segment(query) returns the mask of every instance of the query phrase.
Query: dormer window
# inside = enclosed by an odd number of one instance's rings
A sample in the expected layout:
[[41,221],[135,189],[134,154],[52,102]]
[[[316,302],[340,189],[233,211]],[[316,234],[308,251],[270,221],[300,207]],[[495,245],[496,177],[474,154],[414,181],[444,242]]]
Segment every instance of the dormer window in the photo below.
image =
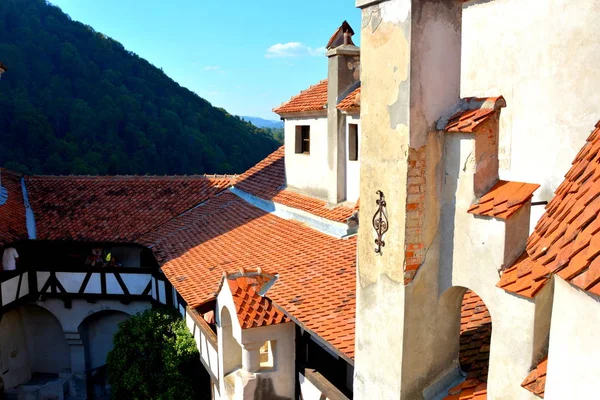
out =
[[304,126],[296,126],[295,149],[296,154],[310,154],[310,126]]

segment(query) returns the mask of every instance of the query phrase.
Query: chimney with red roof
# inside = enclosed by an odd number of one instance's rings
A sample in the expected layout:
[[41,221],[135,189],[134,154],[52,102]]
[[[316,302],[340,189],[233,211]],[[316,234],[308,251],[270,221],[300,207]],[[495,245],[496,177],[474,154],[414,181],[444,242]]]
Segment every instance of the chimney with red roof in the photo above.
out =
[[327,112],[328,119],[327,162],[329,169],[329,182],[328,201],[334,205],[346,200],[346,122],[345,117],[336,106],[360,85],[360,48],[354,45],[352,38],[354,31],[345,20],[330,39],[327,45],[328,71]]

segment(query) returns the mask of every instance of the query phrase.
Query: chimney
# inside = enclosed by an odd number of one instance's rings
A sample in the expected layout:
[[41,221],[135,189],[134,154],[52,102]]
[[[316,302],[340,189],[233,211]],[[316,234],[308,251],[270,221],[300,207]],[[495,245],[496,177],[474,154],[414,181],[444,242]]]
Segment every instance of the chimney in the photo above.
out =
[[333,204],[340,203],[346,199],[346,146],[345,142],[346,134],[346,125],[345,116],[337,109],[337,105],[350,93],[357,88],[360,81],[360,48],[353,43],[352,38],[354,31],[345,20],[332,36],[327,45],[328,69],[328,151],[329,181],[328,185],[331,189],[328,195],[328,201]]

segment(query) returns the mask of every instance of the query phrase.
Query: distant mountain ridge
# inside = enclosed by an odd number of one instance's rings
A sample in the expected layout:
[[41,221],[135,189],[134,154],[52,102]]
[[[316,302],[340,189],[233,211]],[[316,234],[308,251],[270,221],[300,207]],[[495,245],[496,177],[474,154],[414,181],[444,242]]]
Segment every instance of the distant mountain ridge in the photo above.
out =
[[261,128],[280,129],[285,127],[283,121],[273,120],[268,120],[258,117],[244,116],[240,116],[240,118],[251,123],[255,126]]
[[0,1],[0,59],[8,68],[0,83],[0,165],[21,172],[33,174],[173,174],[242,173],[274,150],[280,145],[271,132],[261,129],[216,107],[189,90],[179,85],[157,68],[108,37],[81,23],[73,21],[57,7],[42,0]]

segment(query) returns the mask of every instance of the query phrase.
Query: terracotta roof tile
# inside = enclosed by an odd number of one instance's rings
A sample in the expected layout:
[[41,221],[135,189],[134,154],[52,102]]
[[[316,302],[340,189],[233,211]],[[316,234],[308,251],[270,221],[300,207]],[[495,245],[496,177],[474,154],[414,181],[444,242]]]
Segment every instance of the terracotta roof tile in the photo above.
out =
[[344,206],[329,207],[325,201],[296,193],[286,189],[285,167],[284,156],[284,147],[282,146],[256,165],[238,177],[235,183],[235,187],[241,190],[263,199],[269,200],[290,207],[305,211],[317,216],[327,219],[339,222],[346,222],[353,212],[352,208]]
[[264,270],[278,272],[279,280],[268,292],[268,298],[289,314],[306,328],[330,343],[342,354],[349,358],[354,357],[355,288],[355,266],[356,238],[338,239],[321,233],[293,220],[285,220],[254,207],[230,192],[223,192],[218,196],[170,221],[143,238],[144,242],[151,247],[158,259],[166,276],[191,307],[196,307],[214,298],[223,272],[250,267],[260,267]]
[[494,186],[473,205],[469,208],[468,212],[475,215],[495,217],[502,219],[507,219],[513,214],[532,197],[534,191],[538,189],[541,185],[517,182],[505,181],[500,180]]
[[282,114],[315,111],[324,111],[327,106],[327,80],[324,80],[301,92],[300,94],[293,97],[287,102],[274,109],[273,112],[281,115]]
[[360,103],[361,87],[359,87],[356,89],[347,96],[338,104],[337,108],[342,111],[347,111],[345,112],[360,110]]
[[21,175],[4,169],[0,169],[2,187],[6,190],[7,198],[1,200],[0,211],[0,225],[3,229],[0,229],[0,246],[6,245],[19,240],[27,239],[28,235],[26,226],[25,209],[21,184]]
[[99,177],[77,176],[53,177],[35,176],[26,178],[30,202],[34,212],[38,239],[45,240],[65,240],[131,242],[143,234],[187,210],[205,201],[231,185],[231,178],[207,178],[202,176],[158,177]]
[[463,99],[460,106],[462,110],[451,116],[446,125],[444,130],[448,132],[452,132],[473,133],[499,109],[506,106],[504,98],[500,95],[499,97],[479,98],[472,97]]
[[592,292],[600,280],[600,203],[600,121],[576,157],[562,184],[558,187],[553,198],[546,208],[546,212],[538,222],[533,232],[528,239],[526,251],[515,263],[512,267],[506,270],[498,283],[499,287],[526,297],[533,297],[545,284],[553,274],[557,274],[562,278],[583,289]]
[[530,391],[539,397],[544,398],[546,377],[548,358],[546,357],[539,363],[537,367],[533,369],[523,382],[521,386]]
[[275,307],[270,299],[259,294],[261,286],[265,284],[262,274],[250,274],[243,273],[230,275],[224,278],[227,282],[233,297],[237,315],[241,328],[246,329],[257,327],[266,326],[289,322],[290,320],[283,312]]
[[460,346],[459,357],[460,367],[467,375],[464,381],[450,389],[444,400],[482,400],[487,398],[487,380],[492,326],[490,313],[480,297],[471,290],[467,290],[464,294],[461,309]]

